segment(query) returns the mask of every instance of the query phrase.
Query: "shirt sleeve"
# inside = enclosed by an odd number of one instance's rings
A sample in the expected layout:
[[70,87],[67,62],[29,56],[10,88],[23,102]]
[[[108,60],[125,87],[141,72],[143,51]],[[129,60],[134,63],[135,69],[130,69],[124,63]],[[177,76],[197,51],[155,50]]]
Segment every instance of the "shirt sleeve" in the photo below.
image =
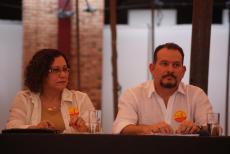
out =
[[28,99],[26,97],[25,92],[21,92],[23,91],[19,92],[18,92],[12,103],[12,105],[9,112],[9,115],[6,126],[7,129],[14,128],[27,128],[29,126],[26,121],[27,121],[28,107],[26,104],[29,104],[27,103]]
[[137,104],[136,106],[137,99],[135,97],[134,93],[129,89],[119,98],[118,109],[119,109],[118,112],[117,116],[113,124],[112,132],[115,134],[119,134],[122,130],[125,127],[131,124],[137,124],[138,119],[137,108]]
[[94,110],[95,109],[92,102],[89,97],[86,93],[81,93],[81,97],[79,94],[77,97],[77,101],[79,101],[78,107],[79,107],[80,116],[84,119],[87,124],[88,120],[88,113],[90,110]]
[[213,112],[212,107],[207,95],[205,93],[202,89],[199,89],[194,97],[196,103],[193,105],[195,105],[194,108],[194,120],[196,124],[201,125],[206,125],[207,121],[207,114],[211,112]]

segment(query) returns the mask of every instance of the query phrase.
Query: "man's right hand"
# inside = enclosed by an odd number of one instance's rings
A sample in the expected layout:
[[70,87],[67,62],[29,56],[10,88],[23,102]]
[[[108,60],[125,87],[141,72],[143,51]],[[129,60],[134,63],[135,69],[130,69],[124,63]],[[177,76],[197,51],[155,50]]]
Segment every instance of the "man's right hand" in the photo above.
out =
[[173,130],[171,126],[165,122],[163,121],[164,122],[160,122],[156,124],[150,125],[129,125],[124,128],[121,133],[124,134],[152,134],[156,133],[171,134],[173,133]]
[[172,134],[173,132],[173,131],[172,127],[168,124],[165,122],[163,121],[156,124],[148,126],[151,128],[149,128],[151,131],[151,133],[159,133],[168,134]]

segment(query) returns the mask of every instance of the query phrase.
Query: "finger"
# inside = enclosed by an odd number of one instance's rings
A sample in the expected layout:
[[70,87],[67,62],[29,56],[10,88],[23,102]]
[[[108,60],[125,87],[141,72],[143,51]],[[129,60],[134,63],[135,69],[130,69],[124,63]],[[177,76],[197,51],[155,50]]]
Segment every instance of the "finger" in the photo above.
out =
[[77,125],[81,125],[85,124],[85,122],[80,116],[79,119],[78,117],[76,123]]
[[193,125],[190,131],[190,134],[193,134],[198,132],[199,128],[195,125]]
[[73,126],[75,122],[74,119],[71,118],[69,122],[69,126]]
[[183,133],[183,125],[181,125],[177,128],[176,133],[179,134]]
[[163,124],[163,128],[166,134],[167,133],[170,134],[168,133],[173,133],[173,129],[172,128],[169,124],[165,123]]
[[42,121],[36,126],[39,128],[48,128],[48,124],[47,121]]
[[187,125],[186,127],[185,125],[185,129],[184,134],[190,134],[190,133],[192,126]]
[[43,128],[51,129],[55,129],[55,125],[51,122],[46,120],[44,122],[43,120],[40,124],[42,125],[39,125]]
[[152,128],[152,132],[155,133],[163,133],[164,132],[163,128],[161,124],[157,124],[153,127]]
[[168,134],[172,134],[174,131],[171,127],[167,127],[167,132]]
[[148,133],[159,133],[160,132],[160,128],[157,126],[151,126],[149,130],[151,131],[149,132],[148,132],[148,128],[146,132]]
[[74,126],[77,120],[77,116],[70,116],[69,126],[70,124],[70,126]]
[[166,133],[164,128],[159,128],[160,133]]
[[47,124],[48,124],[48,128],[53,129],[55,129],[56,128],[54,124],[53,123],[48,121]]
[[168,127],[162,127],[161,129],[160,127],[160,132],[165,134],[169,132],[167,128]]
[[173,129],[169,124],[165,123],[165,127],[166,133],[173,133]]
[[177,134],[181,134],[181,132],[179,128],[175,130],[176,135]]
[[168,133],[172,134],[173,132],[174,134],[174,131],[172,127],[168,127]]
[[80,117],[77,121],[77,127],[78,131],[83,132],[84,132],[88,131],[88,127],[86,126],[85,121],[81,118]]
[[192,126],[192,124],[190,122],[186,121],[185,121],[180,125],[182,126],[181,129],[182,127],[181,132],[184,134],[188,134],[189,133]]
[[187,127],[186,125],[182,125],[181,129],[181,133],[184,134],[185,134]]
[[85,130],[87,129],[85,128],[89,128],[85,125],[85,121],[80,117],[79,117],[74,121],[72,120],[71,124],[70,122],[71,127],[75,128],[77,131],[81,131],[82,129]]
[[193,130],[194,128],[195,130],[196,126],[193,122],[187,121],[186,121],[181,125],[183,125],[185,129],[183,133],[186,134],[192,134],[190,133],[194,131]]
[[160,129],[159,127],[160,133],[168,134],[169,132],[169,131],[168,127],[161,127]]

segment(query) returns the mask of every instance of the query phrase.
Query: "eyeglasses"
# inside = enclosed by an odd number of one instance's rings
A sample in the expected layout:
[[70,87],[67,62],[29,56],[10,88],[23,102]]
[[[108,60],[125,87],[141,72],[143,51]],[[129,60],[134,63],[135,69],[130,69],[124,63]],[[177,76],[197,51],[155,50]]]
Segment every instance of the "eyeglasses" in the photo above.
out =
[[60,74],[61,72],[68,73],[70,72],[70,68],[66,67],[60,68],[61,67],[57,67],[55,68],[51,68],[47,71],[50,73]]

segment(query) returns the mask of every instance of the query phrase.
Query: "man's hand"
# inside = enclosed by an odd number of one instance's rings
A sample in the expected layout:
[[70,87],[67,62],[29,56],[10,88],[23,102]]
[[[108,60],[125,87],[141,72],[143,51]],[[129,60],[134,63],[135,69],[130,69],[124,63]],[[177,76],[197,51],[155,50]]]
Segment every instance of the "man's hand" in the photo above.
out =
[[154,125],[151,125],[150,128],[152,129],[152,133],[159,133],[168,134],[172,134],[173,132],[173,130],[171,126],[165,122],[163,121],[164,122],[160,122]]
[[198,133],[199,129],[200,130],[198,126],[194,123],[190,121],[186,121],[186,120],[182,122],[179,126],[176,131],[177,134],[191,134]]
[[123,134],[152,134],[157,133],[172,134],[173,132],[173,130],[171,126],[165,122],[159,122],[159,123],[151,125],[141,125],[143,124],[139,125],[129,125],[124,128],[123,129],[121,132]]

